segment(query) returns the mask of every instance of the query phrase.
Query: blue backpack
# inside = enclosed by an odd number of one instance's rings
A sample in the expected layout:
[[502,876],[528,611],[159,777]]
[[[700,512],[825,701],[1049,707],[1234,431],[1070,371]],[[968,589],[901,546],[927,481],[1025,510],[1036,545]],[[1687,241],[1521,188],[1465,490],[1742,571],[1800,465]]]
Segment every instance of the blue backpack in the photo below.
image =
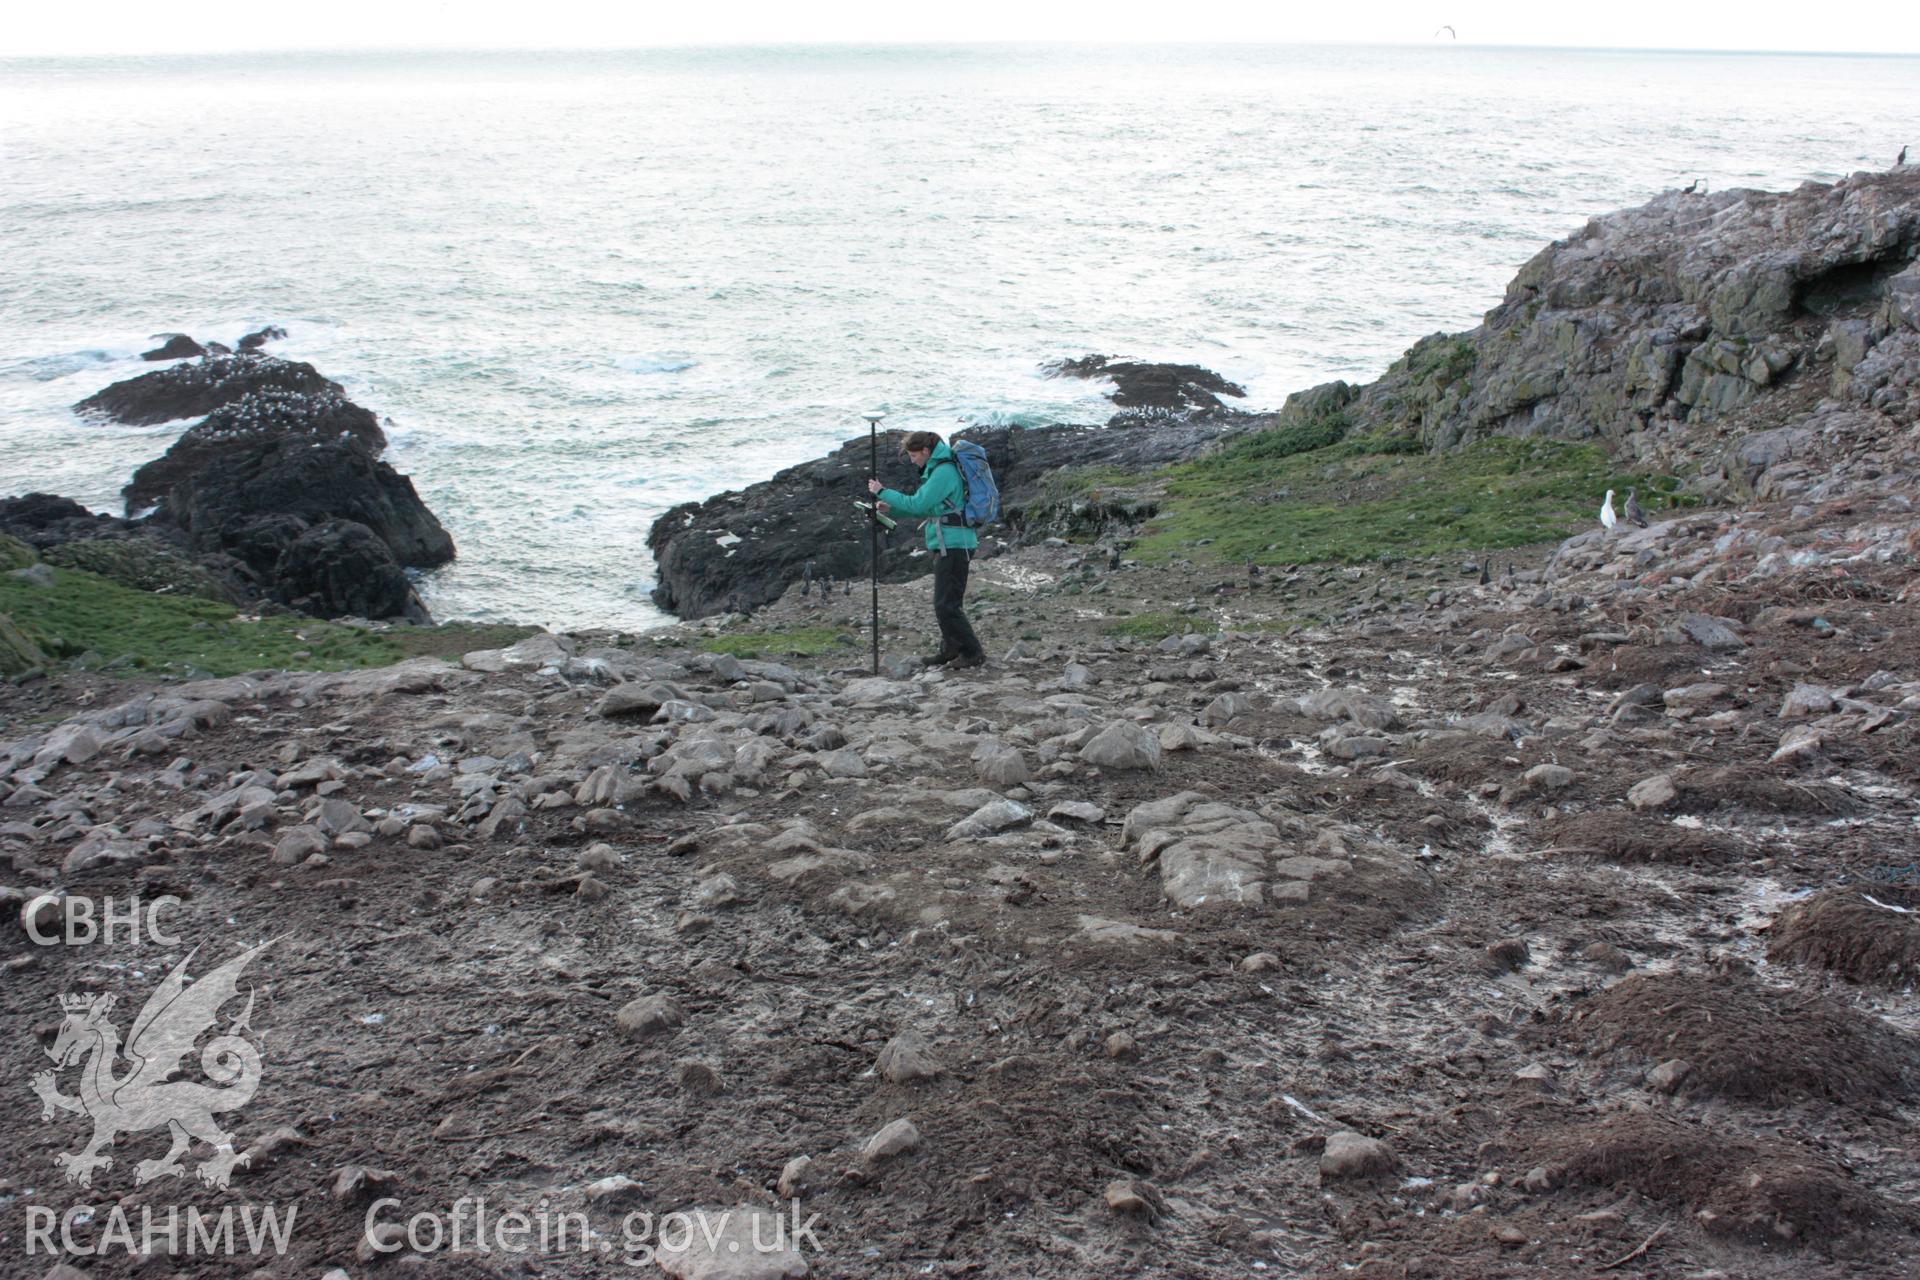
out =
[[954,458],[943,460],[953,462],[960,474],[964,498],[963,510],[957,514],[967,527],[975,528],[997,521],[1000,516],[1000,496],[989,465],[987,451],[975,442],[955,439],[950,445]]

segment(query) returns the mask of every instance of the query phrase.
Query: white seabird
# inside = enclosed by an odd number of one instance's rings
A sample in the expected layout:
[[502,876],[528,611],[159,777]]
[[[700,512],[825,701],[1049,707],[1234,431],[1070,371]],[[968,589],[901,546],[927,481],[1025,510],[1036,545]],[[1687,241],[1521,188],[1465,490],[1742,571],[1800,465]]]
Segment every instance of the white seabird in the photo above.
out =
[[1599,514],[1599,519],[1601,523],[1608,531],[1612,531],[1616,526],[1617,520],[1613,506],[1613,492],[1610,488],[1606,492]]

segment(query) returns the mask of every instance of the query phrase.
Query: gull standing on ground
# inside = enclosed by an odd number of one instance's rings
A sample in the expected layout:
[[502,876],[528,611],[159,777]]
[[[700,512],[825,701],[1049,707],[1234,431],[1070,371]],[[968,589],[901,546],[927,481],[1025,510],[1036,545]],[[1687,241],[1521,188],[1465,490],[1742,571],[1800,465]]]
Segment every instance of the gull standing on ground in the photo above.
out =
[[1625,518],[1631,523],[1641,528],[1649,527],[1647,517],[1637,501],[1637,489],[1630,488],[1623,511]]
[[1610,488],[1606,492],[1599,514],[1599,519],[1602,525],[1610,532],[1615,528],[1617,520],[1613,506],[1613,492]]

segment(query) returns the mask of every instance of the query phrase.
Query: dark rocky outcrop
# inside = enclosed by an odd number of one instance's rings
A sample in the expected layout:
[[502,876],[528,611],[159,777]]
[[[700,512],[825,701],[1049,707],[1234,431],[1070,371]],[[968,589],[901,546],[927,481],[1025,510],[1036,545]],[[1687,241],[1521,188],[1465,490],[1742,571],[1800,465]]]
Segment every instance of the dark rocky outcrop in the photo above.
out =
[[356,440],[371,455],[385,448],[386,440],[373,413],[332,390],[315,393],[290,392],[270,388],[247,393],[242,399],[218,408],[179,437],[163,456],[140,467],[122,493],[129,513],[161,505],[171,489],[199,473],[221,456],[247,452],[284,438],[301,438],[313,443],[345,439]]
[[1112,380],[1116,389],[1108,397],[1122,409],[1146,409],[1180,413],[1224,408],[1220,395],[1244,399],[1246,392],[1242,387],[1203,367],[1183,364],[1117,361],[1095,353],[1081,358],[1062,360],[1042,366],[1048,376]]
[[[130,586],[195,594],[239,603],[265,600],[317,615],[429,620],[403,569],[436,567],[454,558],[454,543],[407,479],[378,457],[387,441],[373,413],[343,397],[338,386],[308,366],[257,355],[210,357],[115,384],[77,407],[131,422],[163,421],[196,411],[207,414],[159,458],[141,467],[123,491],[131,519],[95,515],[67,499],[37,493],[0,502],[0,529],[13,532],[59,564],[97,572]],[[285,333],[271,327],[241,341],[256,347]]]
[[[863,495],[869,464],[869,441],[862,438],[849,441],[829,456],[795,466],[747,489],[672,509],[655,522],[648,540],[659,569],[654,603],[684,617],[700,617],[732,609],[752,609],[779,598],[812,560],[816,575],[844,580],[868,574],[868,526],[852,503]],[[1270,424],[1270,418],[1237,415],[1132,427],[971,428],[958,434],[985,447],[1003,498],[1003,524],[996,531],[1018,537],[1030,526],[1034,512],[1053,503],[1045,479],[1079,466],[1144,470],[1195,456],[1229,436]],[[886,581],[902,581],[930,572],[917,523],[904,521],[883,540],[879,575]],[[890,487],[911,492],[918,475],[899,455],[900,432],[882,436],[880,479]]]
[[259,330],[247,334],[238,339],[237,348],[241,353],[255,352],[262,348],[267,342],[281,340],[287,338],[287,330],[278,326],[269,325]]
[[1734,189],[1707,196],[1673,191],[1637,208],[1608,215],[1542,250],[1513,279],[1502,302],[1473,330],[1424,338],[1371,385],[1326,384],[1289,398],[1287,416],[1312,419],[1338,413],[1353,430],[1414,433],[1433,450],[1497,435],[1593,439],[1638,463],[1697,475],[1697,489],[1769,496],[1818,492],[1830,463],[1867,439],[1893,440],[1920,412],[1920,169],[1896,169],[1778,193]]
[[147,425],[205,415],[256,392],[267,390],[313,394],[324,392],[341,393],[341,387],[319,374],[312,365],[260,355],[211,355],[204,360],[176,365],[118,382],[79,402],[74,409],[84,417],[102,418],[132,425]]
[[271,573],[277,593],[287,605],[318,617],[402,618],[417,622],[431,621],[387,542],[363,523],[329,518],[302,529],[286,547]]
[[140,523],[93,513],[79,503],[61,496],[35,492],[16,497],[0,498],[0,533],[8,534],[41,551],[76,540],[115,539],[141,535]]
[[169,360],[202,356],[208,353],[206,349],[188,335],[177,333],[164,335],[155,335],[155,339],[166,339],[161,346],[143,353],[142,359],[148,361]]
[[198,550],[226,550],[256,534],[260,520],[283,521],[289,516],[308,524],[347,519],[367,527],[389,547],[398,563],[413,567],[435,567],[454,557],[453,541],[419,498],[410,480],[377,459],[366,445],[351,436],[317,441],[301,434],[289,433],[248,442],[207,460],[203,466],[170,486],[153,519],[180,527]]

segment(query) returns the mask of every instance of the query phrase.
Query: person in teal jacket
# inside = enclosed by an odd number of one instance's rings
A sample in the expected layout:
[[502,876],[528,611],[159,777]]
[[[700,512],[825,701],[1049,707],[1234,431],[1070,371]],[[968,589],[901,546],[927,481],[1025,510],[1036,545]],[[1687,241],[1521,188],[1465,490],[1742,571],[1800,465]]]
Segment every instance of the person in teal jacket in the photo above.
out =
[[877,478],[869,480],[869,492],[876,495],[878,511],[922,520],[926,548],[934,554],[934,610],[941,636],[941,649],[926,659],[929,665],[980,666],[985,662],[983,649],[963,610],[971,557],[978,544],[977,534],[964,521],[965,493],[960,469],[950,447],[934,432],[918,431],[909,434],[903,443],[904,456],[921,468],[921,480],[911,496],[882,486]]

